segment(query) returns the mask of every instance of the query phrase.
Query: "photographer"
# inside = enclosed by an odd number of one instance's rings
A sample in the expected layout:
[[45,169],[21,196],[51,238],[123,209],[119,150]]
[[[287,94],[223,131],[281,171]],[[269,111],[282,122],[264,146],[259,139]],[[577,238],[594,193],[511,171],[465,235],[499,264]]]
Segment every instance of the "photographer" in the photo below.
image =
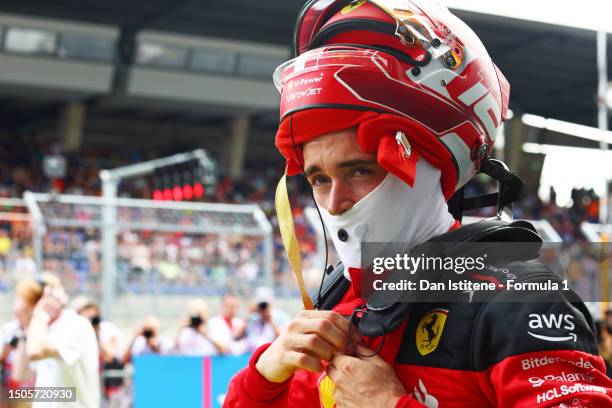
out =
[[[102,319],[99,305],[91,299],[84,297],[79,297],[71,303],[72,308],[76,310],[78,314],[90,321],[95,333],[99,348],[100,369],[103,376],[106,370],[119,370],[124,369],[119,352],[121,341],[121,333],[119,329],[116,325],[109,321]],[[115,401],[122,399],[123,389],[123,378],[114,376],[103,378],[104,384],[104,397],[109,401]],[[111,406],[115,406],[118,403],[110,402]]]
[[208,335],[207,324],[208,309],[206,303],[200,299],[194,299],[188,305],[188,315],[187,320],[183,328],[179,331],[176,342],[176,349],[179,354],[194,356],[213,356],[228,353],[228,345],[226,345]]
[[[16,292],[18,301],[23,302],[24,312],[30,316],[28,320],[25,340],[19,342],[14,367],[15,380],[22,381],[32,376],[31,368],[36,376],[35,387],[75,387],[76,401],[72,406],[78,408],[99,408],[100,402],[98,348],[95,334],[90,322],[72,310],[65,308],[67,297],[57,277],[50,274],[43,274],[37,279],[26,279],[18,283]],[[43,403],[44,407],[59,407],[61,404]],[[42,404],[34,402],[33,407],[38,407]]]
[[170,348],[167,341],[159,335],[159,322],[157,318],[149,316],[144,321],[141,326],[137,329],[133,338],[122,357],[123,364],[129,364],[134,356],[152,354],[165,354]]
[[119,358],[119,351],[121,343],[121,333],[118,327],[110,321],[102,319],[101,315],[101,311],[97,303],[90,299],[85,297],[79,297],[72,302],[72,308],[76,310],[78,314],[90,321],[98,340],[100,351],[100,360],[106,364],[112,363]]
[[256,288],[254,301],[251,307],[251,314],[242,334],[246,337],[249,352],[252,352],[262,345],[274,341],[280,334],[282,330],[291,318],[284,312],[273,307],[274,298],[271,289],[264,287]]

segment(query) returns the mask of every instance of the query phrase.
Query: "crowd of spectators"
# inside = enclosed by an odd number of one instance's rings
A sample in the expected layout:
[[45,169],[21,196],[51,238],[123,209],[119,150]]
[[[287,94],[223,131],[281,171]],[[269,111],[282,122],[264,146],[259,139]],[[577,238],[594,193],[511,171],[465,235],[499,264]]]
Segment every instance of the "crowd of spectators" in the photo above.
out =
[[[263,243],[261,238],[238,235],[229,235],[158,232],[142,229],[119,233],[117,249],[118,253],[119,291],[142,293],[155,292],[185,294],[204,293],[232,283],[240,294],[264,279]],[[1,197],[19,197],[25,191],[55,191],[73,194],[100,195],[100,186],[98,173],[100,169],[142,160],[138,154],[116,155],[82,152],[77,156],[68,156],[68,176],[60,181],[47,180],[40,171],[43,154],[52,153],[54,149],[4,139],[0,146],[0,158],[16,157],[12,167],[4,166],[0,171],[0,212],[27,215],[27,208],[2,203]],[[83,227],[49,227],[43,239],[43,269],[59,273],[69,293],[99,293],[101,286],[101,233],[95,222],[101,219],[99,207],[49,204],[42,209],[44,213],[56,217],[78,221]],[[275,226],[276,222],[273,204],[274,185],[282,167],[275,162],[259,163],[247,163],[244,178],[233,178],[220,174],[215,188],[208,191],[202,201],[229,203],[257,203]],[[32,232],[29,222],[0,219],[0,291],[9,289],[9,268],[17,277],[32,273],[35,269]],[[196,226],[217,221],[208,219],[198,219],[198,213],[174,211],[162,214],[163,210],[120,208],[119,219],[132,222],[157,223]],[[294,180],[290,182],[297,232],[301,239],[307,275],[313,262],[316,247],[314,234],[300,210],[310,199],[302,185]],[[273,241],[274,260],[272,272],[276,286],[289,290],[293,285],[291,276],[281,272],[287,270],[281,241],[277,228]],[[144,178],[121,184],[120,195],[135,198],[152,198],[153,180]],[[28,173],[25,169],[35,169]]]
[[[519,202],[513,206],[513,217],[517,219],[538,220],[547,220],[562,239],[566,245],[585,240],[580,231],[580,225],[584,222],[599,223],[599,198],[593,189],[573,188],[571,192],[571,204],[567,206],[558,205],[556,191],[552,186],[548,194],[549,198],[546,202],[534,192],[522,196]],[[478,195],[497,191],[497,185],[495,181],[479,175],[467,184],[465,193],[466,197]],[[468,213],[469,215],[489,217],[494,215],[495,208],[488,207]]]
[[[89,297],[79,296],[70,302],[69,308],[87,319],[91,325],[98,343],[100,386],[107,407],[128,407],[132,396],[131,374],[134,357],[146,355],[174,355],[208,357],[227,355],[242,355],[251,353],[261,345],[273,341],[290,321],[290,315],[276,307],[272,288],[258,287],[247,304],[241,304],[241,298],[228,292],[221,299],[220,314],[210,317],[207,303],[201,298],[194,298],[186,303],[186,311],[182,321],[177,321],[174,333],[162,332],[158,318],[150,315],[134,325],[132,333],[128,335],[112,322],[103,318],[98,304]],[[33,333],[29,327],[32,317],[22,306],[24,301],[18,296],[14,303],[12,320],[0,325],[0,384],[10,389],[35,385],[37,372],[26,375],[16,369],[20,353],[20,342],[26,342],[25,333]]]
[[[265,280],[263,240],[257,237],[186,232],[162,232],[140,228],[121,230],[117,242],[119,292],[131,293],[206,294],[231,286],[231,290],[248,295],[248,290]],[[3,201],[3,197],[18,198],[26,190],[92,195],[100,195],[99,169],[137,162],[173,152],[144,153],[115,150],[111,151],[83,149],[79,154],[67,155],[67,176],[60,180],[48,180],[41,171],[44,155],[59,151],[52,143],[40,143],[0,131],[0,292],[10,288],[10,272],[16,277],[35,273],[32,228],[23,217],[29,216],[26,207]],[[45,214],[76,221],[78,226],[71,227],[49,226],[43,240],[43,269],[58,273],[69,293],[100,293],[102,264],[101,215],[99,206],[55,205],[51,203],[42,208]],[[233,178],[220,172],[215,188],[208,188],[202,201],[228,203],[257,203],[274,226],[273,250],[274,258],[272,274],[276,289],[287,292],[295,291],[295,286],[281,242],[274,207],[275,186],[283,169],[282,161],[246,161],[243,177]],[[579,225],[584,221],[597,222],[599,201],[593,190],[573,189],[571,207],[557,206],[555,191],[551,189],[549,201],[544,202],[535,194],[527,194],[514,208],[515,218],[548,220],[567,245],[583,241]],[[308,188],[300,177],[293,177],[288,184],[297,233],[300,239],[307,287],[316,288],[323,265],[317,257],[316,237],[303,212],[303,208],[313,204]],[[119,208],[117,224],[132,222],[150,224],[163,223],[169,225],[198,226],[213,222],[224,222],[223,217],[215,220],[197,212],[156,209]],[[135,198],[151,198],[155,180],[148,178],[137,178],[120,185],[119,195]],[[484,176],[478,176],[466,186],[466,197],[497,190],[496,183]],[[494,215],[495,208],[490,207],[468,214],[485,217]],[[335,256],[330,245],[329,263],[334,263]]]
[[[233,290],[243,293],[264,279],[262,238],[232,235],[156,232],[144,230],[120,232],[118,240],[118,290],[123,292],[192,294],[216,291],[230,283]],[[12,140],[0,132],[0,197],[19,197],[24,190],[45,191],[53,190],[75,194],[100,195],[99,170],[149,158],[136,153],[84,152],[67,157],[68,170],[66,179],[51,181],[43,176],[41,170],[43,155],[55,151],[52,147],[27,143],[19,138]],[[99,293],[101,288],[102,253],[100,228],[92,222],[100,219],[100,208],[83,206],[49,206],[43,210],[48,214],[78,221],[83,227],[49,227],[43,241],[43,268],[60,274],[69,293]],[[233,178],[221,173],[214,189],[209,189],[203,200],[209,202],[236,203],[255,203],[260,206],[275,228],[278,224],[274,209],[274,187],[282,170],[281,162],[247,161],[243,177]],[[515,217],[529,219],[547,219],[568,245],[582,239],[579,228],[581,221],[597,221],[599,201],[593,190],[574,189],[572,193],[573,203],[570,207],[557,206],[553,189],[549,201],[544,203],[536,194],[525,196],[515,208]],[[28,222],[0,218],[0,292],[9,288],[9,269],[17,276],[34,273],[32,230]],[[296,231],[300,239],[307,285],[315,289],[323,266],[316,256],[316,236],[303,213],[303,208],[312,204],[312,199],[304,182],[297,176],[289,181]],[[118,219],[149,223],[164,222],[179,225],[200,225],[211,220],[201,220],[192,212],[160,214],[160,210],[124,209]],[[272,246],[274,245],[273,280],[278,289],[287,291],[296,290],[276,227]],[[150,179],[142,178],[120,185],[120,195],[136,198],[151,198],[153,186]],[[466,187],[466,196],[494,191],[497,185],[493,181],[478,177]],[[0,202],[0,213],[27,215],[27,208]],[[469,215],[493,216],[494,208],[486,208]],[[330,263],[335,259],[332,251]]]

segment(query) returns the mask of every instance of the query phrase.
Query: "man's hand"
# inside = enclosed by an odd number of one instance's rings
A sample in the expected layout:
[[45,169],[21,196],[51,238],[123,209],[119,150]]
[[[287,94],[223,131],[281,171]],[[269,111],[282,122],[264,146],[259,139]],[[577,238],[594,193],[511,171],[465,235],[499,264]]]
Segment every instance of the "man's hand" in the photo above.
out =
[[36,304],[32,315],[34,316],[41,317],[44,321],[47,316],[48,317],[47,324],[58,317],[66,303],[65,294],[60,288],[45,287],[43,295]]
[[[331,360],[326,373],[335,382],[334,397],[337,408],[380,407],[394,407],[402,396],[406,394],[405,389],[397,377],[392,366],[378,356],[366,357],[361,358],[338,354]],[[356,347],[359,353],[365,355],[372,355],[373,351],[365,347],[358,345]]]
[[57,357],[59,354],[51,339],[49,332],[49,324],[60,316],[63,308],[67,301],[66,293],[60,288],[52,288],[47,286],[44,290],[43,295],[35,305],[27,331],[26,353],[29,360],[38,360],[51,357]]
[[272,382],[284,382],[297,370],[302,369],[314,372],[324,371],[322,361],[330,361],[336,352],[347,353],[349,345],[349,321],[336,312],[328,311],[302,311],[296,318],[289,323],[286,331],[282,333],[260,357],[256,364],[256,369],[263,377]]

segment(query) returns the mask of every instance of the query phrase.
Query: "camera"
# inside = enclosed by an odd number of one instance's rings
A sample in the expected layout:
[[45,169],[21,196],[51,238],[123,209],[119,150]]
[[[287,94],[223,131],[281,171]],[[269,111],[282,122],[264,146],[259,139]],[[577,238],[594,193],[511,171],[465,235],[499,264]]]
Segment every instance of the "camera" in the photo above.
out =
[[92,325],[92,326],[96,327],[100,325],[101,321],[101,316],[97,315],[93,316],[92,316],[90,320]]
[[199,328],[204,322],[204,319],[199,315],[192,315],[190,318],[190,322],[189,326],[195,329]]
[[13,336],[9,343],[8,343],[10,347],[14,348],[18,348],[17,347],[19,343],[20,339],[18,336]]

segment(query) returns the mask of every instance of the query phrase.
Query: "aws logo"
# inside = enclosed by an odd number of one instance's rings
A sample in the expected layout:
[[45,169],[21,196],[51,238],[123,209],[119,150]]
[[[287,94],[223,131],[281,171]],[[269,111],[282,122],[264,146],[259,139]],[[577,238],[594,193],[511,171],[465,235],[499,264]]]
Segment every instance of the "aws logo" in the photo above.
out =
[[444,309],[434,309],[423,316],[417,325],[416,338],[416,343],[417,349],[422,356],[424,356],[434,351],[438,346],[448,314],[448,310]]
[[529,314],[529,320],[528,324],[530,329],[546,329],[567,330],[568,332],[560,333],[563,335],[555,336],[551,336],[535,333],[532,331],[527,331],[528,334],[533,337],[541,340],[553,342],[559,342],[572,340],[573,342],[577,342],[577,335],[571,331],[575,330],[574,316],[569,314]]

